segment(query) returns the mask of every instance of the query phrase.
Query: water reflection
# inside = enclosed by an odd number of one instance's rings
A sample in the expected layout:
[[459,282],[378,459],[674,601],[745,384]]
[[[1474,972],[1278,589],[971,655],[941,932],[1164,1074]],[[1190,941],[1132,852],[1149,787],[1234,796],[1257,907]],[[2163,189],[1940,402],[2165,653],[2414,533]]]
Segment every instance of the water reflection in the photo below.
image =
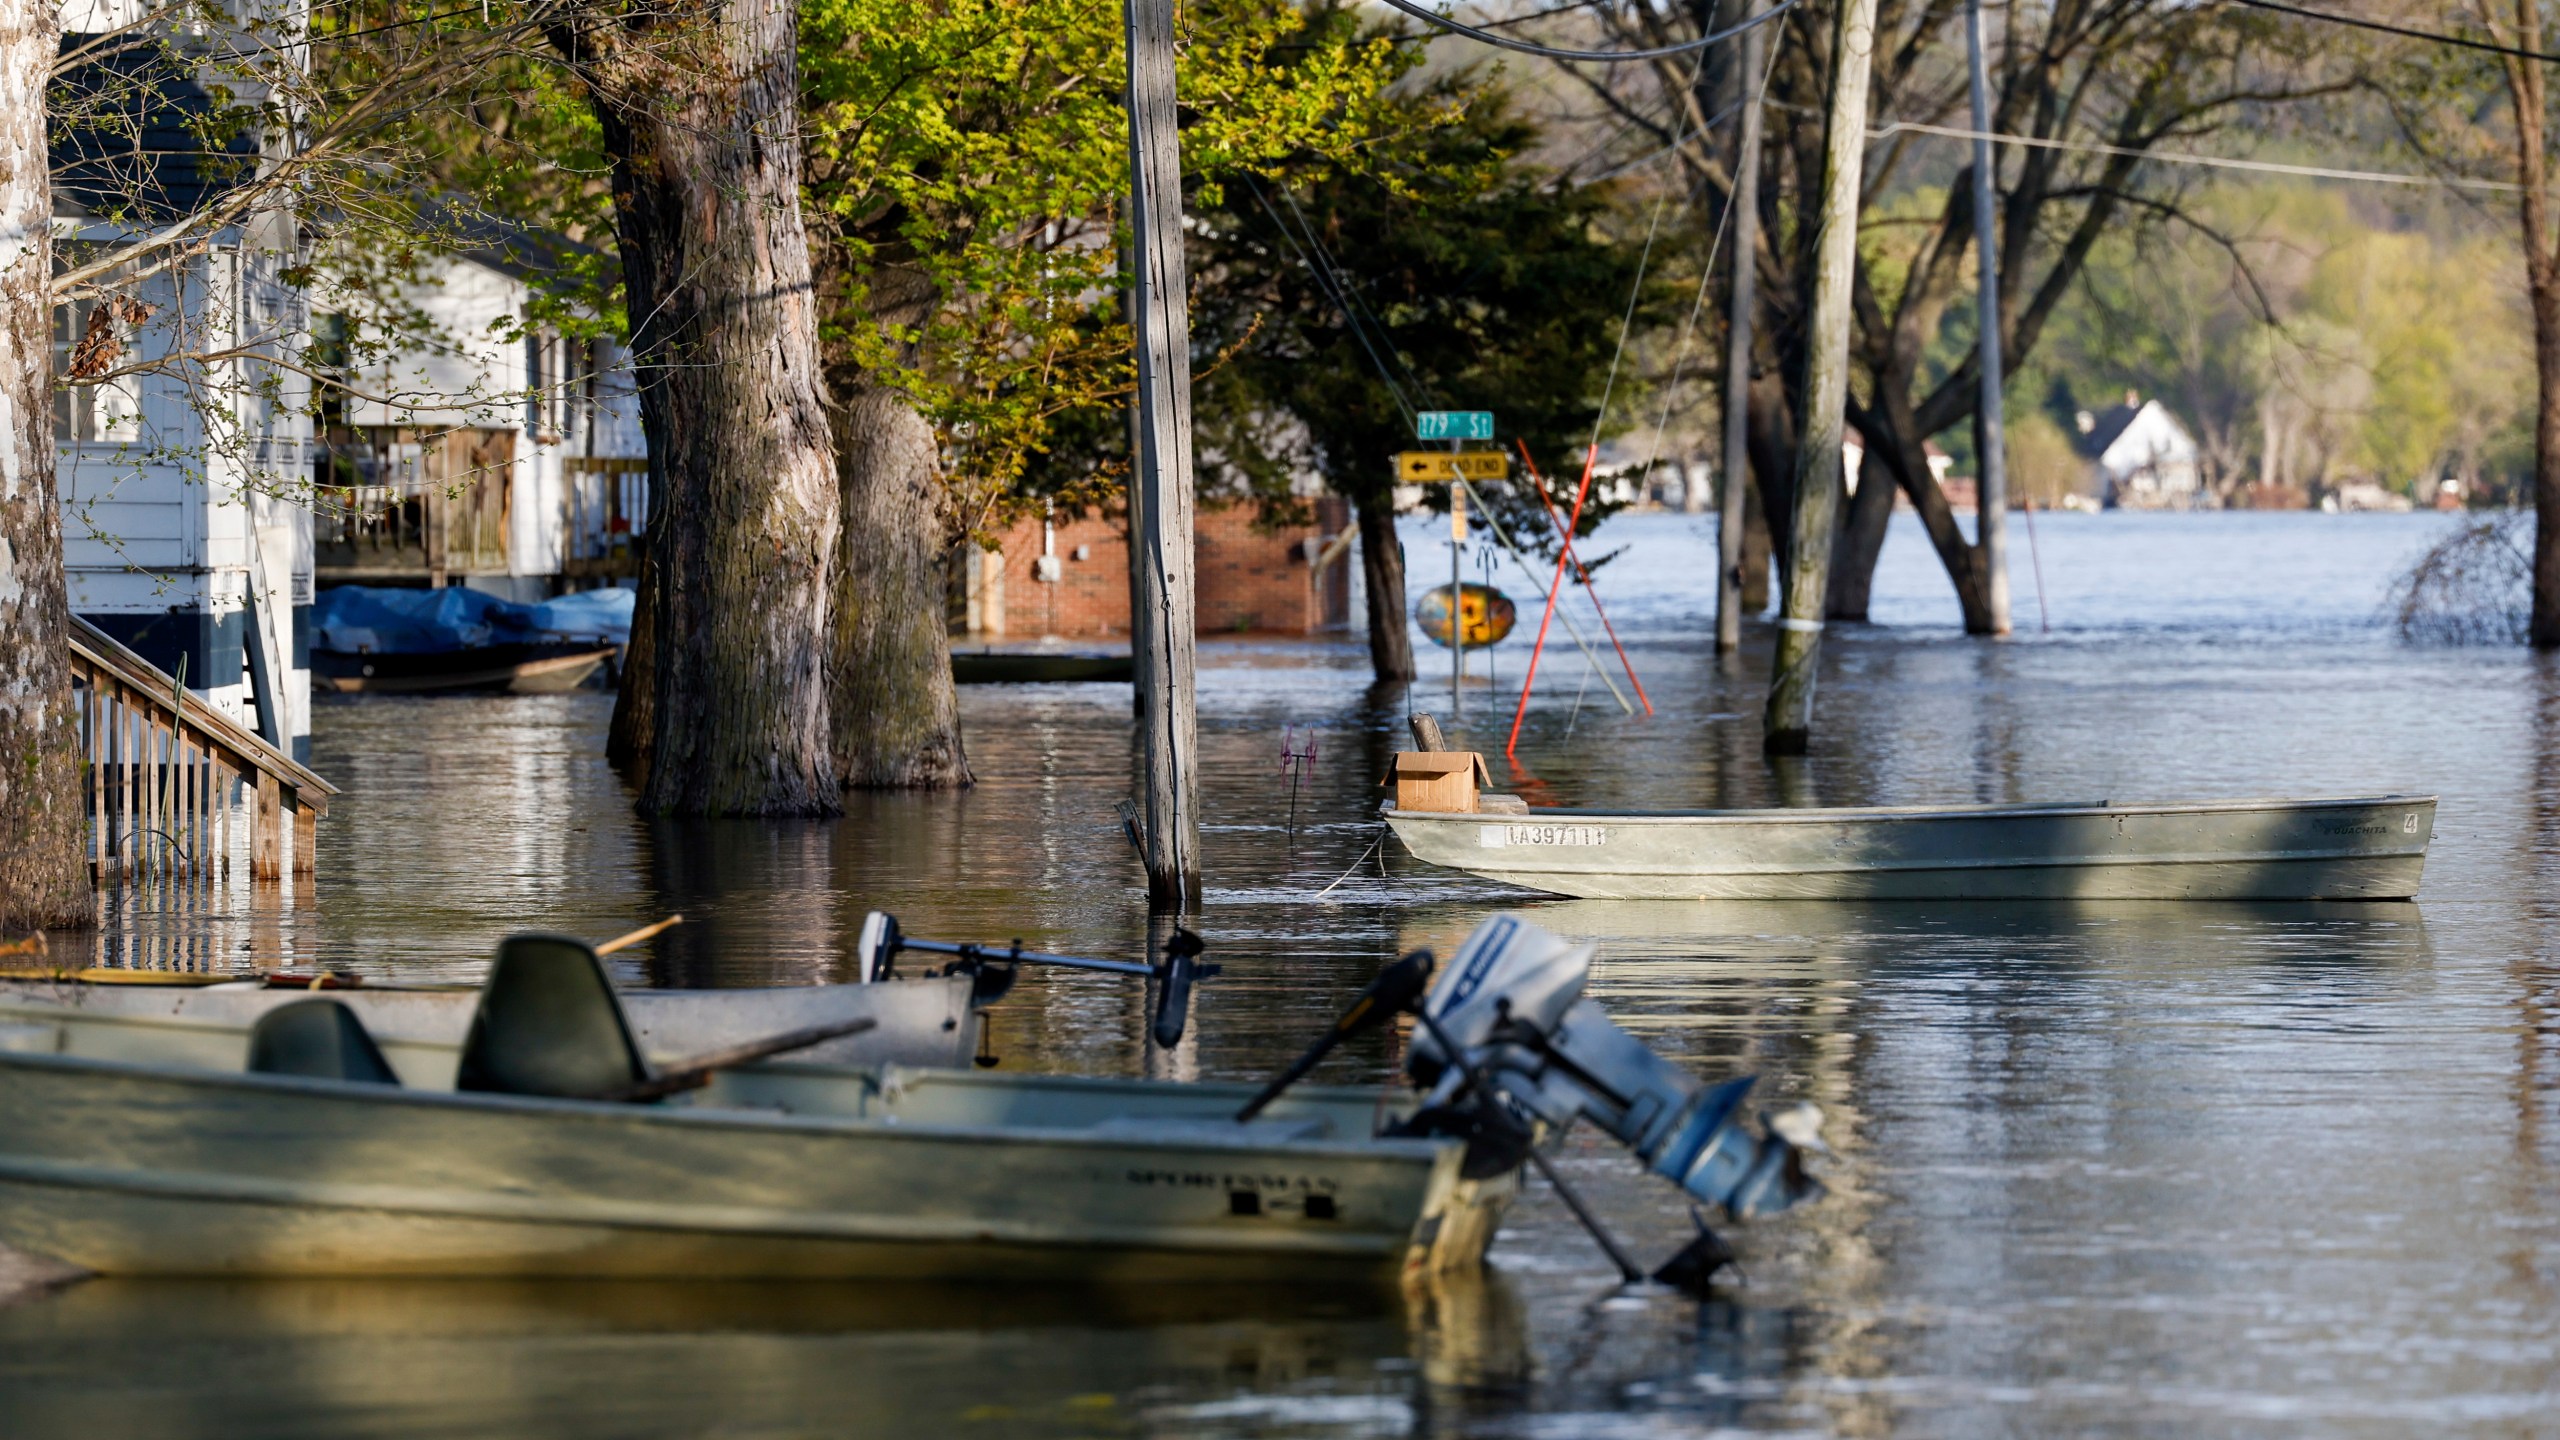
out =
[[[1415,944],[1448,950],[1484,915],[1512,906],[1602,946],[1592,990],[1632,1032],[1701,1070],[1755,1069],[1770,1096],[1814,1098],[1830,1114],[1829,1204],[1733,1234],[1748,1281],[1707,1304],[1608,1295],[1610,1271],[1550,1194],[1532,1184],[1481,1288],[1335,1314],[1280,1296],[1064,1303],[1007,1295],[671,1299],[354,1286],[351,1300],[261,1299],[263,1287],[94,1286],[0,1313],[0,1423],[10,1433],[975,1433],[1435,1435],[2545,1433],[2560,1395],[2560,667],[2503,651],[2408,651],[2371,630],[2380,584],[2434,517],[2039,517],[2057,630],[1993,645],[1960,637],[1925,546],[1899,534],[1878,580],[1879,629],[1843,628],[1826,648],[1823,743],[1784,771],[1758,754],[1765,633],[1740,658],[1711,657],[1710,534],[1683,517],[1629,520],[1610,605],[1661,715],[1627,720],[1564,659],[1543,671],[1518,754],[1549,798],[1599,806],[1834,804],[2423,791],[2444,797],[2420,904],[1676,904],[1554,900],[1418,865],[1378,838],[1376,782],[1412,708],[1445,709],[1445,691],[1372,689],[1353,647],[1209,643],[1200,698],[1213,980],[1180,1047],[1150,1050],[1141,987],[1093,975],[1027,975],[992,1025],[1007,1065],[1118,1074],[1260,1077],[1286,1061],[1386,959]],[[973,688],[965,715],[981,786],[959,796],[857,796],[843,822],[787,827],[640,824],[600,755],[606,696],[322,705],[315,763],[348,789],[323,832],[316,908],[127,906],[101,945],[185,938],[234,964],[273,955],[407,977],[470,976],[504,931],[529,925],[603,937],[681,910],[692,922],[624,959],[635,983],[799,983],[837,975],[861,911],[890,908],[913,933],[1135,955],[1149,943],[1138,873],[1111,809],[1131,779],[1125,688]],[[1687,1207],[1614,1148],[1577,1136],[1561,1164],[1632,1248],[1666,1256],[1692,1233]],[[1387,1084],[1402,1041],[1384,1032],[1343,1047],[1326,1078]],[[1281,736],[1313,731],[1320,756],[1291,824]],[[1454,736],[1498,755],[1510,717],[1475,694]]]
[[[1508,1333],[1445,1349],[1417,1368],[1406,1344],[1405,1299],[1393,1291],[1167,1288],[1140,1291],[885,1285],[675,1285],[631,1283],[94,1281],[47,1303],[0,1312],[0,1426],[13,1436],[69,1434],[327,1436],[507,1433],[552,1436],[1115,1434],[1194,1414],[1246,1418],[1239,1394],[1284,1423],[1290,1411],[1411,1414],[1422,1385],[1478,1386],[1480,1354],[1519,1350],[1517,1311],[1480,1298],[1453,1302]],[[129,1379],[110,1394],[73,1380],[112,1353]]]

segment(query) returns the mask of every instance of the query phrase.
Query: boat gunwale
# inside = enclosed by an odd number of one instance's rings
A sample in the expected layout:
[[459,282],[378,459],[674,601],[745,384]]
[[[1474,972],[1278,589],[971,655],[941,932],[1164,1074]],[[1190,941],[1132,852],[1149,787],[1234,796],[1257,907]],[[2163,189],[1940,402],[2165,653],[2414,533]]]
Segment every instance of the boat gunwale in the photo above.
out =
[[1682,810],[1615,810],[1580,807],[1539,807],[1523,811],[1432,812],[1399,810],[1392,799],[1380,802],[1380,814],[1391,823],[1397,819],[1506,824],[1538,823],[1538,817],[1551,816],[1639,824],[1688,824],[1697,822],[1823,824],[1870,818],[1891,820],[2105,817],[2137,815],[2156,816],[2316,810],[2438,804],[2438,795],[2387,794],[2370,796],[2175,802],[2018,804]]
[[[1940,872],[1968,873],[2090,869],[2095,868],[2133,870],[2191,865],[2340,865],[2424,859],[2424,849],[2399,850],[2226,852],[2145,856],[2129,859],[2100,856],[2038,856],[2012,859],[1903,861],[1870,857],[1836,863],[1792,863],[1766,866],[1735,863],[1705,871],[1692,864],[1658,868],[1620,863],[1593,870],[1505,868],[1489,865],[1458,866],[1417,856],[1426,863],[1497,878],[1517,873],[1564,875],[1616,874],[1658,876],[1726,876],[1749,877],[1875,873],[1904,875]],[[1564,847],[1522,846],[1503,847],[1537,855]]]
[[[1374,1135],[1355,1139],[1288,1140],[1196,1134],[1159,1139],[1135,1132],[1093,1133],[1089,1130],[1018,1125],[961,1125],[737,1107],[670,1106],[463,1091],[444,1091],[263,1073],[202,1070],[40,1052],[0,1051],[0,1072],[19,1067],[132,1076],[162,1083],[406,1106],[540,1116],[593,1123],[629,1123],[826,1135],[876,1133],[944,1142],[983,1145],[1031,1140],[1086,1149],[1215,1150],[1348,1159],[1369,1157],[1430,1165],[1462,1141]],[[742,1068],[857,1080],[872,1073],[858,1068],[809,1065]]]

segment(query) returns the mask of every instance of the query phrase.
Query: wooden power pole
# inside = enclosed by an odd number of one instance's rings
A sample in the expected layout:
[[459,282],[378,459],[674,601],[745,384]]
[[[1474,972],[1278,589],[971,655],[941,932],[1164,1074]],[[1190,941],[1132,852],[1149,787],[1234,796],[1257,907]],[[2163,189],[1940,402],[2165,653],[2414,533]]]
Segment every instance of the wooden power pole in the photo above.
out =
[[[1716,641],[1719,654],[1739,649],[1743,582],[1741,567],[1746,524],[1748,448],[1747,419],[1753,337],[1758,226],[1758,187],[1762,141],[1761,77],[1765,27],[1756,25],[1744,32],[1738,66],[1744,91],[1731,199],[1733,244],[1723,422],[1722,468],[1718,532],[1720,562]],[[1749,0],[1745,19],[1756,20],[1762,10],[1762,0]]]
[[2004,387],[1999,312],[1995,165],[1988,133],[1991,123],[1981,2],[1968,0],[1967,27],[1973,143],[1972,203],[1978,259],[1978,317],[1980,366],[1977,423],[1978,446],[1977,541],[1990,633],[2004,636],[2012,631],[2010,593],[2005,554],[2005,511],[2006,497]]
[[1152,910],[1180,910],[1196,904],[1201,894],[1195,690],[1194,502],[1187,299],[1181,220],[1182,194],[1176,127],[1173,0],[1126,0],[1132,190],[1130,215],[1137,388],[1137,450],[1131,483],[1133,594],[1139,607],[1132,617],[1133,647],[1145,738],[1144,856]]
[[1818,656],[1843,475],[1843,435],[1855,246],[1874,32],[1875,0],[1841,0],[1833,51],[1808,356],[1795,479],[1794,515],[1772,685],[1764,717],[1764,749],[1771,754],[1803,754],[1809,743]]

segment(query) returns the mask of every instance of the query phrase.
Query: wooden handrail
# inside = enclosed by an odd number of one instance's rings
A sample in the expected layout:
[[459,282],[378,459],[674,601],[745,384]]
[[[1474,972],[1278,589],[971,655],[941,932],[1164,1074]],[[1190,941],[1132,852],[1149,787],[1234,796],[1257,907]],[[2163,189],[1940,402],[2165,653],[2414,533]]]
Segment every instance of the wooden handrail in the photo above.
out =
[[180,708],[173,698],[177,681],[94,624],[73,613],[70,642],[74,655],[109,674],[164,712],[216,740],[249,765],[297,792],[297,802],[317,814],[325,814],[327,798],[339,793],[336,787],[277,747],[213,707],[200,702]]

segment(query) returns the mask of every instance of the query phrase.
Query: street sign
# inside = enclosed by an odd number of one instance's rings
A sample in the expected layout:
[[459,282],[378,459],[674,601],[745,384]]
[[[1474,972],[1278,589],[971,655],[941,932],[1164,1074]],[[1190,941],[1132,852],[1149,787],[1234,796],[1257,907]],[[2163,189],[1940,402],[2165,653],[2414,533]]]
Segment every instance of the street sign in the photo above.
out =
[[1417,438],[1424,440],[1467,440],[1488,441],[1494,438],[1493,413],[1484,411],[1422,412],[1417,416]]
[[1400,452],[1396,458],[1398,480],[1403,483],[1430,483],[1451,482],[1461,478],[1485,481],[1506,479],[1508,474],[1508,457],[1503,451],[1479,452]]

